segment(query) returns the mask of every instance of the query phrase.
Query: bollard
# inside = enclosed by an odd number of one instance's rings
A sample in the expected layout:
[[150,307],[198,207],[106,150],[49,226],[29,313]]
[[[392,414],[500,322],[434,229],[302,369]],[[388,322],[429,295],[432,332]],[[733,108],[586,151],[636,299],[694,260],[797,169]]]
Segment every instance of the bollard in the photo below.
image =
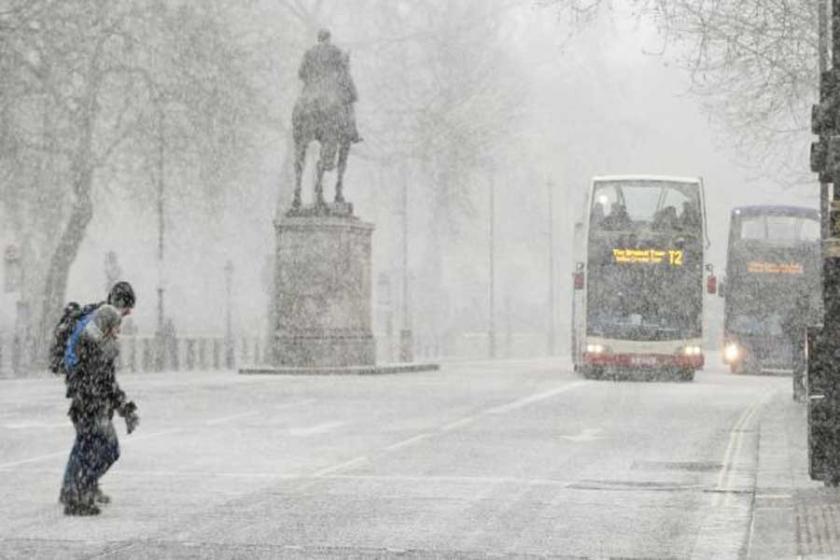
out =
[[199,366],[201,370],[207,370],[206,342],[207,342],[205,338],[200,338],[198,344],[198,350]]
[[217,338],[213,338],[213,369],[217,370],[221,369],[221,351],[222,341]]
[[191,371],[195,369],[196,363],[196,347],[194,339],[186,339],[186,369]]

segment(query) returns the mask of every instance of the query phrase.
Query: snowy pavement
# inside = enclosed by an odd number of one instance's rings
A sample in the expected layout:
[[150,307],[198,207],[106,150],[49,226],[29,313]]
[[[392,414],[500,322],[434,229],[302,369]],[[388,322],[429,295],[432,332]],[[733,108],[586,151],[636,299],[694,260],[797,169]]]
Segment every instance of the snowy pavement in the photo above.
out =
[[0,380],[0,558],[480,558],[491,557],[638,558],[780,558],[840,556],[837,517],[840,494],[807,479],[803,406],[790,400],[790,378],[733,376],[715,370],[699,373],[694,383],[645,383],[580,380],[563,360],[450,364],[435,372],[379,376],[244,376],[229,372],[213,372],[123,375],[120,382],[140,408],[141,428],[128,437],[119,421],[122,457],[101,482],[113,501],[98,518],[65,518],[57,502],[59,480],[73,437],[61,383],[57,379]]

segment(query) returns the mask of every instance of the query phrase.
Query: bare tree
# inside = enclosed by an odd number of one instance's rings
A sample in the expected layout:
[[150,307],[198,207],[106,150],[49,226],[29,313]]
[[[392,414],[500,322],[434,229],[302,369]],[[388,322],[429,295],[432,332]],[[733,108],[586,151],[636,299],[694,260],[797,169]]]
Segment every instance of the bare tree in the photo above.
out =
[[[658,53],[677,59],[690,74],[694,89],[711,115],[736,135],[738,149],[754,158],[749,163],[766,176],[777,178],[788,184],[812,179],[804,163],[806,156],[798,151],[791,159],[790,145],[806,145],[801,139],[807,135],[809,108],[816,96],[818,52],[817,1],[720,0],[713,2],[698,2],[694,0],[627,0],[620,4],[641,18],[648,18],[660,28],[663,43]],[[555,6],[562,15],[578,22],[618,7],[614,0],[544,0],[541,4]]]
[[[59,225],[55,236],[41,242],[46,248],[43,261],[35,266],[43,271],[30,289],[41,292],[29,296],[41,305],[34,318],[38,337],[43,341],[56,312],[64,302],[67,277],[97,206],[107,199],[107,187],[101,175],[134,158],[132,148],[150,146],[149,117],[167,110],[180,124],[185,149],[214,177],[237,158],[237,141],[246,115],[242,108],[248,80],[236,67],[241,57],[211,9],[174,8],[164,0],[120,1],[98,0],[35,0],[6,2],[0,10],[0,110],[4,116],[3,142],[15,148],[3,156],[0,164],[16,176],[16,184],[4,192],[5,203],[42,202],[49,221]],[[49,174],[34,172],[47,167]]]

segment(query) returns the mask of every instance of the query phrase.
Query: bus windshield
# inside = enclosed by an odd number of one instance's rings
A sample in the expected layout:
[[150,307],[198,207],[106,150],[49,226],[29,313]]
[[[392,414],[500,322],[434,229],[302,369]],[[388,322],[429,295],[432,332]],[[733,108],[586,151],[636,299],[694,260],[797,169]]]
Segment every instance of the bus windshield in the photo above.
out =
[[820,237],[819,221],[802,216],[788,215],[756,215],[754,216],[745,216],[740,219],[740,231],[735,235],[735,239],[767,242],[781,244],[818,241]]
[[683,182],[663,180],[631,179],[627,180],[599,180],[593,187],[588,245],[587,316],[587,334],[614,339],[645,341],[677,340],[701,336],[702,327],[703,224],[699,182]]
[[647,228],[658,230],[693,229],[700,226],[700,201],[698,184],[691,183],[657,180],[606,180],[597,182],[593,192],[590,225],[593,230],[616,231],[637,230]]

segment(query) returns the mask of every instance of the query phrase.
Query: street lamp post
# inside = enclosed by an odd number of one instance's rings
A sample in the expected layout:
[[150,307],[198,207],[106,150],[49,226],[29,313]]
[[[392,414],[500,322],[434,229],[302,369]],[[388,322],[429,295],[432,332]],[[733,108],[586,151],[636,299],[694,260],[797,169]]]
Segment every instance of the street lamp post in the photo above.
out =
[[549,299],[548,306],[549,322],[548,345],[548,353],[550,357],[555,355],[556,330],[555,315],[555,265],[554,242],[554,217],[553,204],[554,186],[552,181],[547,182],[548,192],[548,228],[549,258],[548,262],[549,272]]
[[408,214],[408,185],[407,170],[403,166],[402,173],[402,265],[402,328],[400,332],[400,347],[399,356],[401,362],[413,362],[413,343],[411,327],[411,321],[409,309],[409,262],[408,253],[409,249],[408,238],[409,231]]
[[164,277],[165,203],[165,142],[164,117],[163,110],[159,107],[157,112],[158,140],[156,190],[157,198],[158,244],[157,258],[158,262],[157,310],[157,325],[155,335],[155,366],[157,371],[163,371],[165,362],[165,348],[168,342],[164,335]]
[[224,268],[225,276],[226,298],[226,311],[225,334],[225,364],[228,369],[234,369],[234,347],[232,327],[231,312],[232,279],[234,268],[232,263],[229,259]]
[[496,337],[495,314],[495,179],[492,172],[490,176],[489,233],[489,317],[488,340],[488,350],[489,358],[493,359],[496,358]]

